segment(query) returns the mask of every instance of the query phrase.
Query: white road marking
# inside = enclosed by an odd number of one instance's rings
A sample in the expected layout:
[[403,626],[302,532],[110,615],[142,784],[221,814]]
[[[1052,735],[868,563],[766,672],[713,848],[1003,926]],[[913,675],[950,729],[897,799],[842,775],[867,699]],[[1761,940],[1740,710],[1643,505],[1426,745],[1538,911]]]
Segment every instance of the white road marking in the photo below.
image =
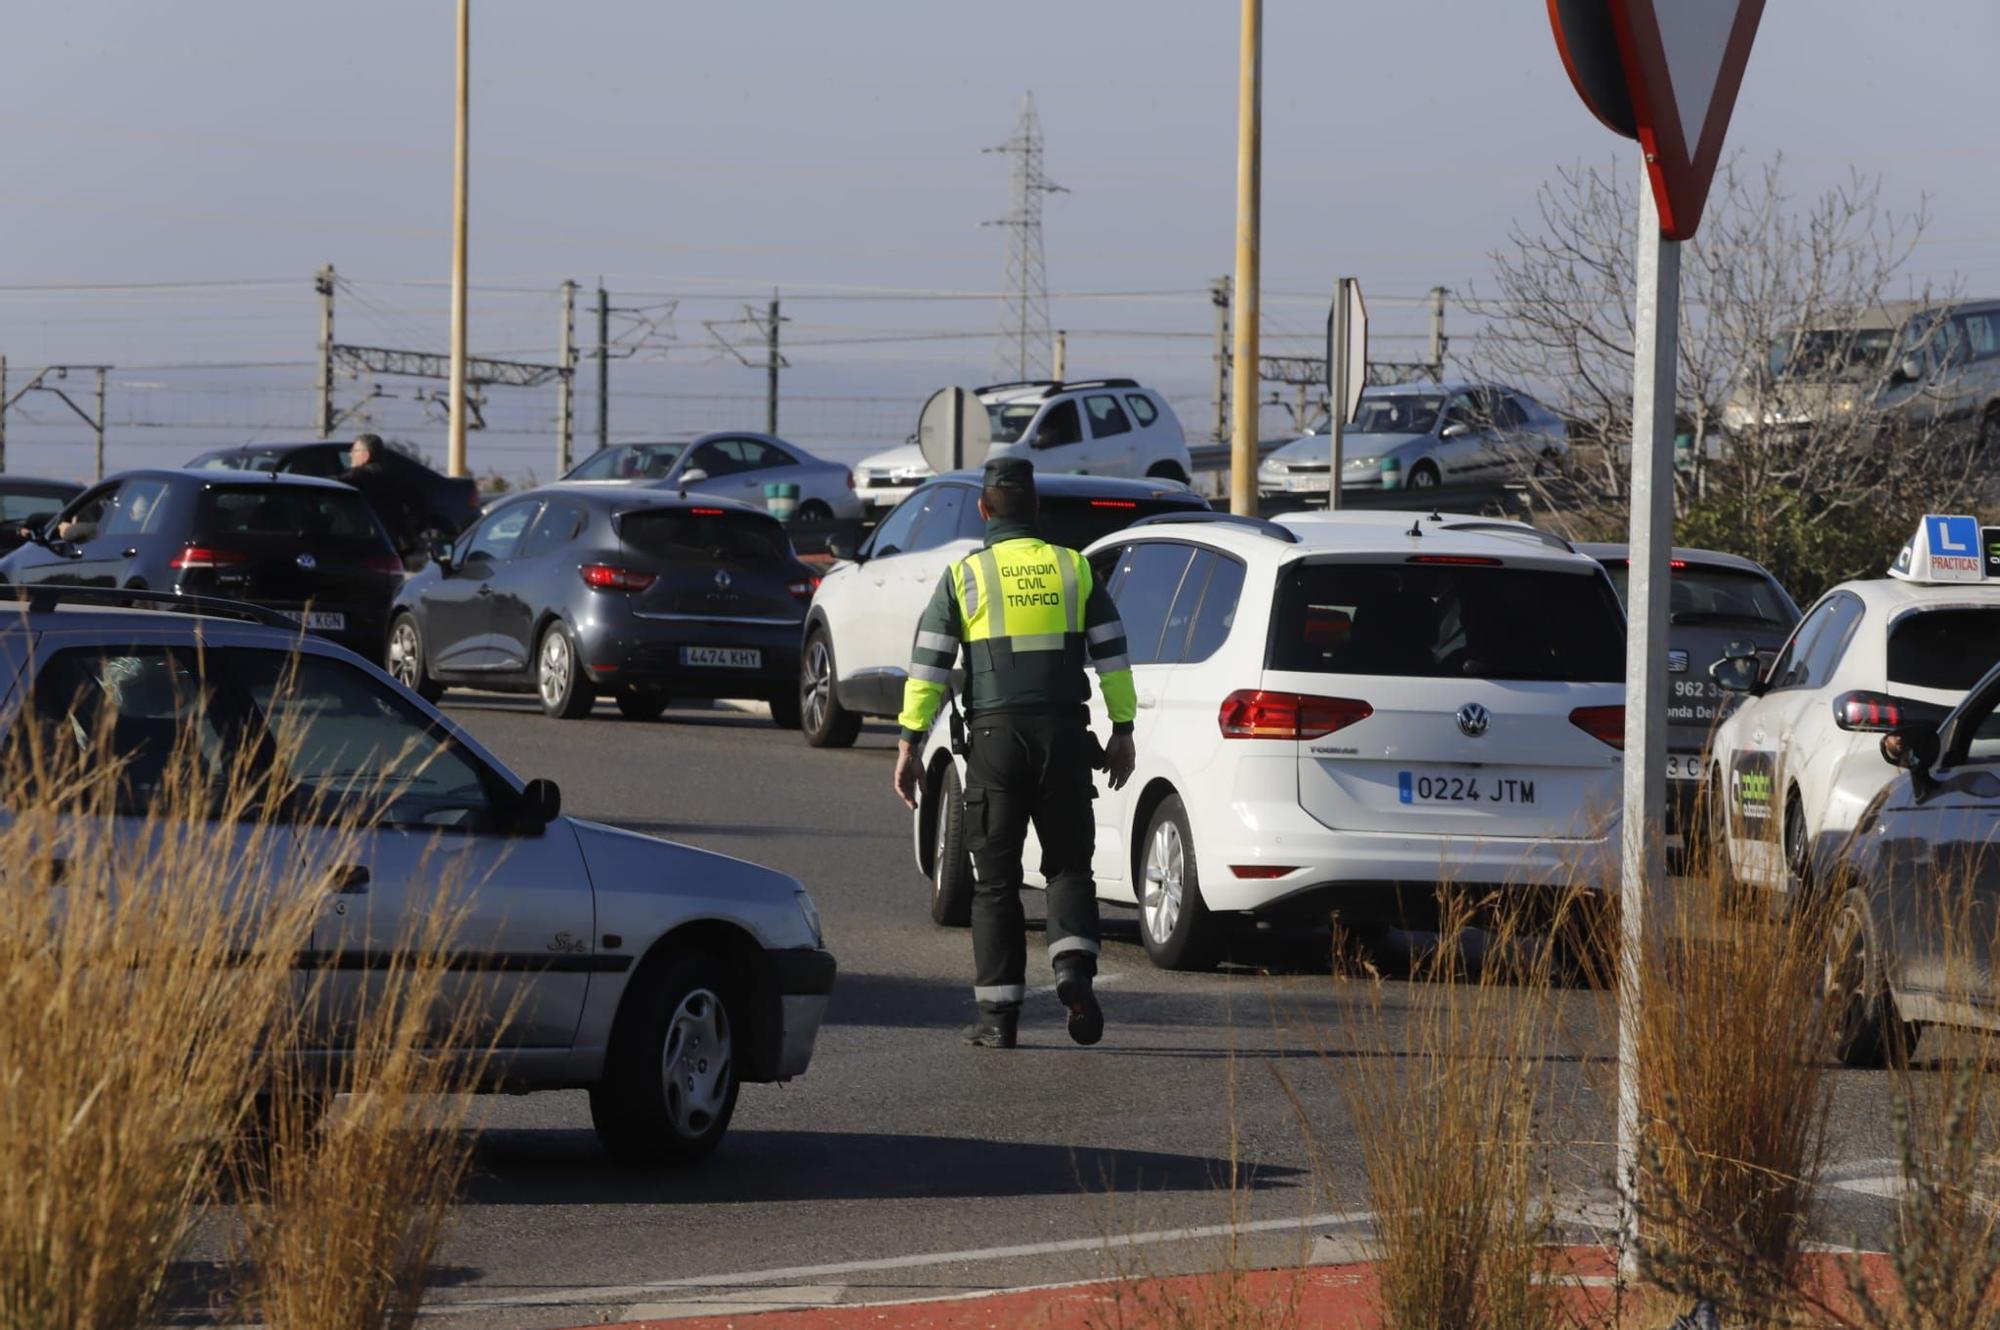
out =
[[552,1290],[500,1298],[432,1303],[426,1310],[438,1314],[455,1314],[474,1309],[614,1302],[632,1303],[669,1290],[741,1288],[833,1279],[847,1275],[1030,1258],[1076,1252],[1109,1251],[1149,1245],[1195,1241],[1241,1234],[1345,1226],[1366,1222],[1373,1213],[1367,1209],[1286,1218],[1180,1228],[1036,1243],[906,1255],[816,1265],[787,1267],[623,1285]]
[[686,1319],[707,1316],[731,1316],[788,1310],[826,1308],[840,1305],[848,1286],[844,1284],[796,1285],[774,1290],[750,1289],[724,1290],[689,1298],[653,1303],[638,1303],[624,1308],[619,1314],[620,1320],[633,1321]]

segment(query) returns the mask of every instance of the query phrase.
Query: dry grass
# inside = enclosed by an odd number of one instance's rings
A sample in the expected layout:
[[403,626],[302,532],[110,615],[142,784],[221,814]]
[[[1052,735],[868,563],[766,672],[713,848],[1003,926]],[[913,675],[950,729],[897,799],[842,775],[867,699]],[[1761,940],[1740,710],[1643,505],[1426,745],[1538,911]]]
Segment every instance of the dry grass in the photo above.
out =
[[352,1034],[352,1060],[337,1080],[346,1098],[323,1115],[327,1073],[292,1068],[281,1080],[261,1147],[248,1163],[243,1250],[245,1308],[274,1330],[362,1330],[413,1325],[424,1291],[424,1281],[472,1156],[476,1134],[469,1130],[473,1090],[486,1068],[488,1055],[442,1058],[431,1050],[472,1047],[486,1019],[490,987],[451,965],[451,950],[464,921],[443,890],[435,907],[412,921],[387,968],[376,973]]
[[[11,1330],[126,1330],[163,1314],[170,1272],[205,1207],[226,1197],[232,1150],[245,1139],[259,1096],[277,1083],[299,1088],[293,1051],[319,994],[317,977],[297,967],[331,883],[328,866],[357,860],[359,827],[374,791],[346,791],[338,808],[283,784],[296,734],[260,732],[264,747],[218,745],[205,717],[212,698],[191,664],[176,681],[177,738],[127,766],[110,759],[112,730],[105,713],[57,708],[47,725],[14,719],[0,753],[0,1047],[0,1324]],[[458,1039],[473,1026],[481,994],[443,984],[458,914],[440,905],[413,932],[406,960],[382,971],[357,1037],[350,1097],[313,1133],[298,1095],[280,1095],[263,1182],[268,1189],[247,1227],[260,1262],[247,1280],[271,1324],[303,1329],[407,1324],[472,1142],[462,1101],[430,1096],[467,1085],[481,1062],[443,1062],[427,1055],[439,1035]]]
[[1397,1330],[1540,1330],[1570,1323],[1550,1260],[1546,1147],[1537,1140],[1538,1119],[1549,1098],[1544,1049],[1553,1029],[1553,950],[1509,917],[1494,920],[1486,962],[1470,973],[1462,961],[1471,918],[1467,902],[1448,905],[1439,949],[1418,962],[1401,1016],[1391,1014],[1381,980],[1370,979],[1346,1033],[1357,1047],[1387,1045],[1395,1056],[1358,1059],[1340,1084],[1359,1139],[1380,1249],[1378,1273],[1383,1321]]
[[1645,1276],[1673,1291],[1708,1296],[1747,1315],[1776,1308],[1780,1289],[1792,1277],[1810,1226],[1824,1153],[1832,1084],[1826,1057],[1832,1034],[1830,1012],[1822,997],[1831,894],[1793,903],[1781,916],[1740,904],[1719,872],[1698,865],[1649,922],[1639,964],[1640,1153],[1637,1203],[1643,1229],[1638,1257]]

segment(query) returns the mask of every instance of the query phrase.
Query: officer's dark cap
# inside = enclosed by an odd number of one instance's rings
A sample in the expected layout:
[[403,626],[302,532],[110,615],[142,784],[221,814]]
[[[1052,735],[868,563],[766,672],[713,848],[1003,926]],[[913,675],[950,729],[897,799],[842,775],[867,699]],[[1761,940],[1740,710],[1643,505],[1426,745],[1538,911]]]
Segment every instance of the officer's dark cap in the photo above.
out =
[[983,475],[983,487],[990,489],[1034,490],[1035,486],[1033,464],[1027,458],[1007,457],[987,461]]

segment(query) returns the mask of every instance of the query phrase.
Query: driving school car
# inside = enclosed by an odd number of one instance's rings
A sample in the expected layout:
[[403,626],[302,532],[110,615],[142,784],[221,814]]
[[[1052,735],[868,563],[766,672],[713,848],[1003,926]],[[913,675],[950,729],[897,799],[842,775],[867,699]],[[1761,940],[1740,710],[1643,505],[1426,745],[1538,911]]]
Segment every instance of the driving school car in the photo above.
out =
[[1752,643],[1735,642],[1710,672],[1721,687],[1747,696],[1716,730],[1708,755],[1702,796],[1711,844],[1735,880],[1794,896],[1823,879],[1832,857],[1894,773],[1878,755],[1880,736],[1909,724],[1939,722],[2000,657],[2000,528],[1984,528],[1971,516],[1927,515],[1884,577],[1848,581],[1829,590],[1813,605],[1768,669],[1760,670]]

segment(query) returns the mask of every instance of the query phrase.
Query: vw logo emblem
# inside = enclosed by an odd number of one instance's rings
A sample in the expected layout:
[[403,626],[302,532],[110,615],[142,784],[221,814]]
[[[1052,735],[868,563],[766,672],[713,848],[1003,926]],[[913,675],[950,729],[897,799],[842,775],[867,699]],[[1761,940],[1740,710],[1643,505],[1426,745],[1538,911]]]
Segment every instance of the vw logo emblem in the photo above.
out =
[[727,571],[718,569],[714,576],[714,584],[717,591],[722,592],[729,591],[733,581]]
[[1456,713],[1456,722],[1462,733],[1469,737],[1480,737],[1485,733],[1490,722],[1490,712],[1482,705],[1475,702],[1464,704]]
[[300,553],[295,560],[296,566],[302,570],[310,571],[317,568],[317,559],[312,553]]

